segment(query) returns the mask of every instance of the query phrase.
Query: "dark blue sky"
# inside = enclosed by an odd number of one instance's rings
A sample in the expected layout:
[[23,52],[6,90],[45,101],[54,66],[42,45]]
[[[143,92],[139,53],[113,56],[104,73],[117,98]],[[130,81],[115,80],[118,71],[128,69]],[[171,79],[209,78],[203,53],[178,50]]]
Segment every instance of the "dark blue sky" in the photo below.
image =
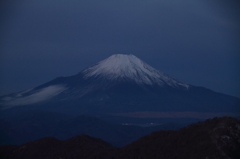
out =
[[183,82],[194,85],[207,87],[215,91],[237,96],[240,97],[240,69],[239,65],[240,59],[240,6],[237,0],[124,0],[45,0],[38,1],[24,0],[12,0],[11,3],[6,0],[2,0],[0,7],[1,20],[0,59],[0,95],[19,91],[34,87],[49,81],[59,76],[67,76],[76,74],[85,68],[113,54],[133,54],[157,69]]

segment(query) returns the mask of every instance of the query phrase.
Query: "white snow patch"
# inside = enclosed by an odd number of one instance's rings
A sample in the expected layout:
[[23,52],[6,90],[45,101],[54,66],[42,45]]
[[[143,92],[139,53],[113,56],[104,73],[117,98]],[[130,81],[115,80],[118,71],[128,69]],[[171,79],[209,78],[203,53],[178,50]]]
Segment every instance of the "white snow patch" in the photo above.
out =
[[84,70],[83,73],[86,75],[84,76],[86,79],[92,77],[103,77],[111,80],[112,79],[122,78],[123,79],[130,79],[138,83],[143,84],[147,84],[151,85],[156,84],[161,86],[166,84],[173,87],[177,87],[180,86],[188,88],[190,86],[188,85],[177,81],[177,80],[173,79],[161,72],[155,69],[138,58],[136,56],[132,55],[115,54],[91,67]]
[[66,87],[58,85],[52,85],[54,86],[49,86],[44,88],[37,92],[28,96],[23,97],[19,96],[19,94],[15,97],[11,97],[7,98],[6,96],[5,103],[3,105],[2,109],[7,109],[15,106],[22,105],[27,105],[43,101],[47,100],[57,95],[67,89],[66,88]]

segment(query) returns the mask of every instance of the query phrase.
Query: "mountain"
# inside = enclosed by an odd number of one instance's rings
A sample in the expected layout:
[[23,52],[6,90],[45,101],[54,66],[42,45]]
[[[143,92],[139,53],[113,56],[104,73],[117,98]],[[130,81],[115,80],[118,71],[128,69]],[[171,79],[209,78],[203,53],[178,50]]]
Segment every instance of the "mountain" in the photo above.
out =
[[240,134],[240,121],[231,117],[222,117],[220,118],[215,118],[193,124],[176,131],[157,131],[145,136],[126,146],[121,148],[116,148],[101,140],[85,135],[77,136],[64,141],[58,140],[56,138],[50,137],[40,139],[17,146],[18,145],[8,145],[0,146],[0,156],[4,159],[27,158],[46,158],[44,159],[53,158],[69,158],[76,159],[74,158],[95,159],[127,159],[131,158],[152,159],[164,158],[171,159],[190,159],[194,158],[199,159],[207,158],[230,159],[240,159],[240,142],[239,138]]
[[239,115],[240,109],[240,100],[239,98],[212,91],[208,89],[183,83],[155,69],[138,58],[133,55],[127,55],[117,54],[111,56],[104,60],[94,65],[83,70],[76,75],[65,77],[59,77],[42,85],[24,91],[0,97],[0,106],[3,117],[30,110],[38,110],[51,111],[75,115],[89,115],[101,117],[105,116],[139,118],[190,118],[205,119],[210,117],[227,115],[234,116]]

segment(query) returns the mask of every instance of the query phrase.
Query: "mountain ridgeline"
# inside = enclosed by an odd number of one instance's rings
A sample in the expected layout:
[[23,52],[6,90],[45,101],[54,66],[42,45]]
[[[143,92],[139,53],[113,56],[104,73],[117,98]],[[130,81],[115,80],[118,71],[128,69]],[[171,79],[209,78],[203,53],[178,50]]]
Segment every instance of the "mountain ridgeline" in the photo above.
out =
[[193,118],[204,119],[216,116],[221,116],[225,115],[232,116],[238,115],[240,111],[240,99],[235,97],[220,93],[215,92],[206,88],[186,84],[175,79],[152,67],[133,55],[128,55],[116,54],[94,65],[83,70],[76,75],[65,77],[59,77],[51,81],[37,87],[20,92],[2,96],[0,99],[0,106],[3,116],[7,116],[21,112],[32,110],[37,110],[50,111],[74,115],[89,115],[101,117],[102,116],[141,118]]
[[210,119],[203,122],[200,122],[190,125],[179,130],[164,131],[164,130],[154,132],[137,140],[132,143],[120,148],[117,148],[100,139],[94,138],[87,135],[79,135],[63,141],[52,137],[48,137],[29,142],[22,145],[8,145],[0,146],[0,155],[2,159],[17,159],[21,158],[28,159],[39,159],[46,158],[44,159],[57,158],[66,158],[76,159],[80,158],[89,159],[128,159],[132,158],[151,159],[167,158],[168,159],[193,159],[191,158],[200,159],[210,158],[227,159],[240,159],[240,121],[231,117],[223,117]]

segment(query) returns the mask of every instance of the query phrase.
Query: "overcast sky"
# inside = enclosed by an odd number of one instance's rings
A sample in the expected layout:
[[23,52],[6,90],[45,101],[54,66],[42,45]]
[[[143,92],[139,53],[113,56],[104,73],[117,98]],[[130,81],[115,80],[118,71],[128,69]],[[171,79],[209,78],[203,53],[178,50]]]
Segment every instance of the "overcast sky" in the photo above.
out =
[[20,91],[34,87],[49,81],[57,77],[73,75],[101,60],[102,60],[113,54],[132,54],[138,57],[150,65],[183,82],[194,85],[201,86],[223,93],[240,97],[240,13],[240,7],[238,0],[117,0],[43,0],[39,1],[25,0],[2,0],[0,6],[0,39],[0,95]]

